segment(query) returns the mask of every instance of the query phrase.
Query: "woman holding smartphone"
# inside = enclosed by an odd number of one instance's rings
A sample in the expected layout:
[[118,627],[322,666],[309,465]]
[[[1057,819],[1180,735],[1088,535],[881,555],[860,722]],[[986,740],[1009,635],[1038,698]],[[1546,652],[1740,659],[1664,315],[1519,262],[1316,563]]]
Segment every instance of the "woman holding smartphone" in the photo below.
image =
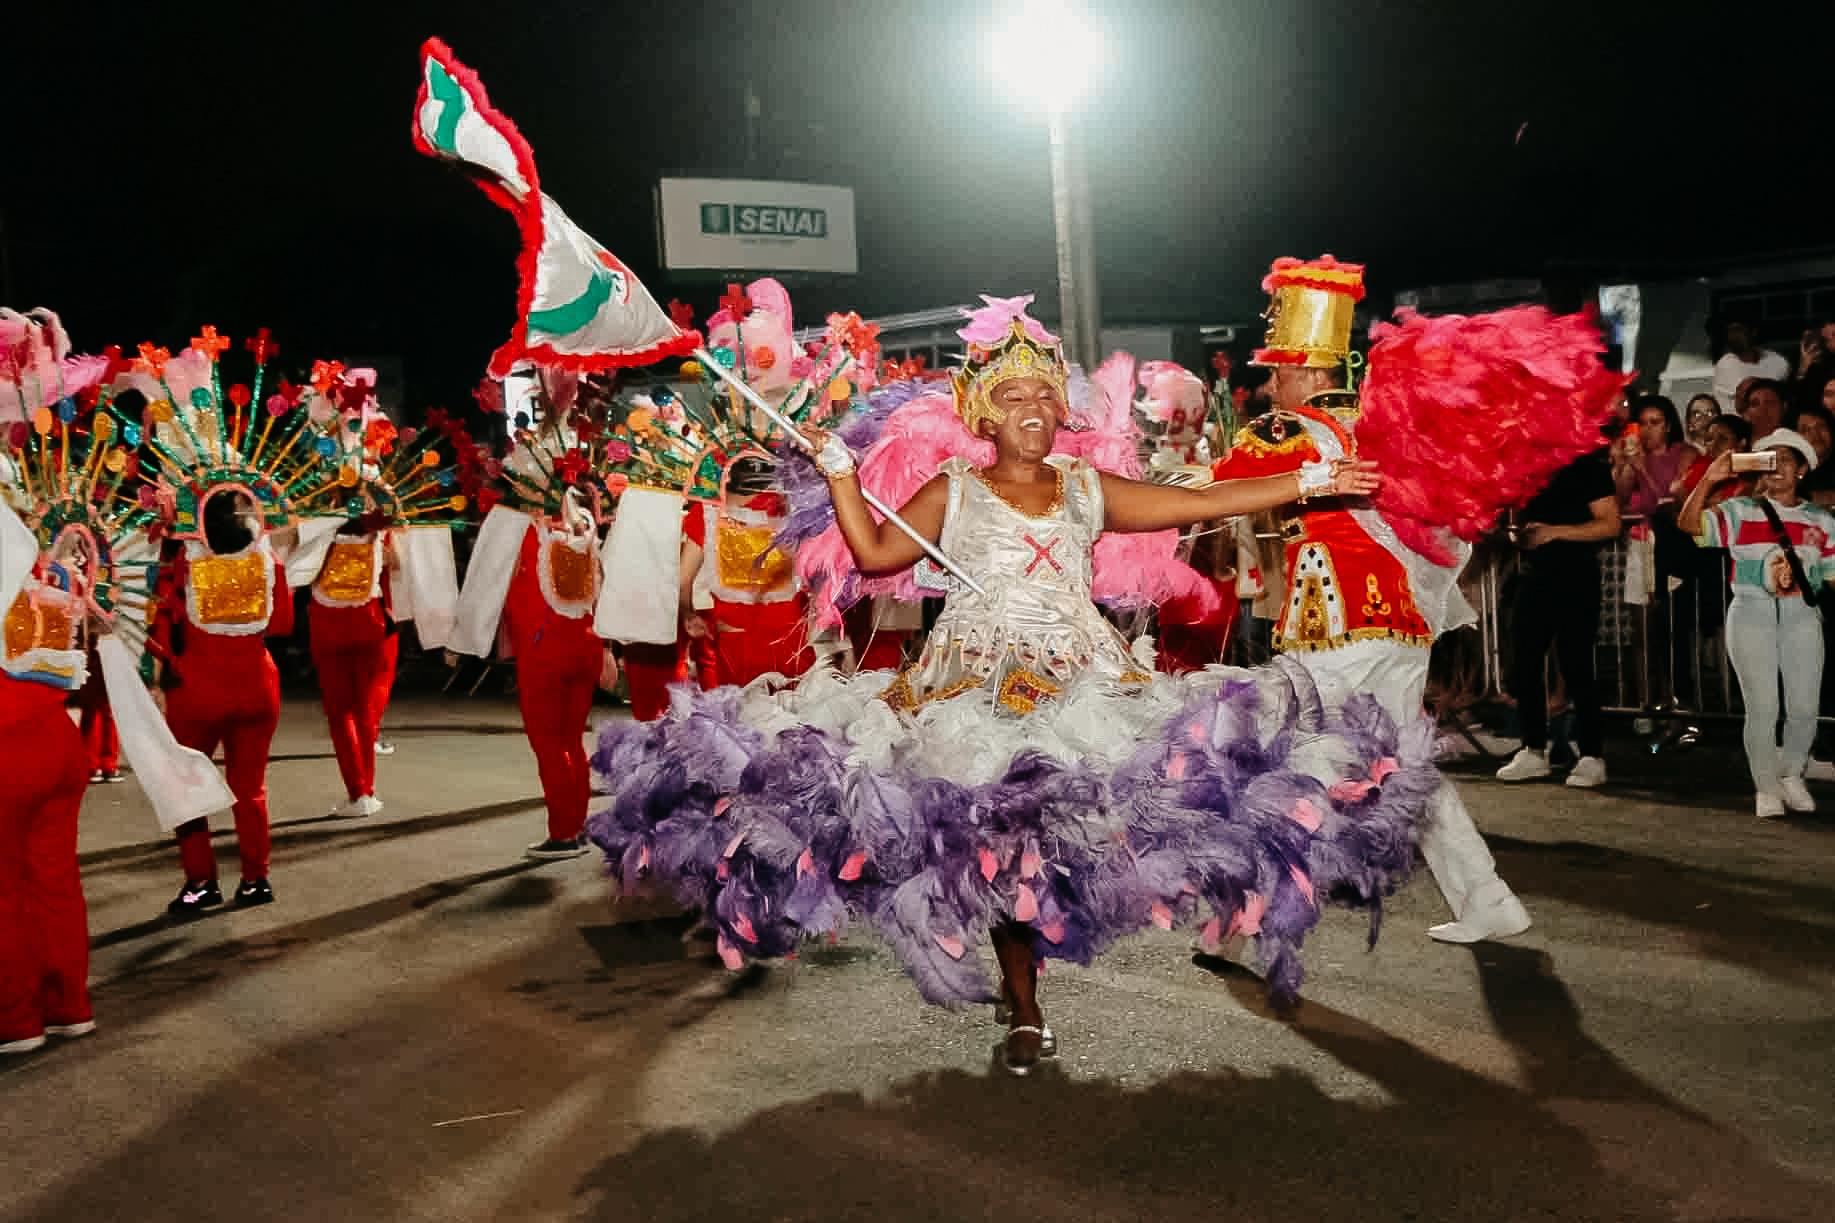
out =
[[[1782,428],[1756,441],[1751,457],[1724,454],[1715,459],[1682,507],[1678,523],[1705,547],[1724,548],[1730,553],[1733,597],[1727,615],[1727,650],[1740,684],[1745,709],[1744,744],[1756,792],[1756,815],[1766,819],[1815,809],[1803,778],[1815,732],[1824,649],[1820,600],[1825,584],[1835,578],[1835,515],[1800,498],[1799,481],[1818,464],[1815,449],[1799,434]],[[1712,509],[1704,508],[1712,490],[1748,464],[1760,467],[1754,495],[1729,499]],[[1785,716],[1782,752],[1776,740],[1781,675]]]

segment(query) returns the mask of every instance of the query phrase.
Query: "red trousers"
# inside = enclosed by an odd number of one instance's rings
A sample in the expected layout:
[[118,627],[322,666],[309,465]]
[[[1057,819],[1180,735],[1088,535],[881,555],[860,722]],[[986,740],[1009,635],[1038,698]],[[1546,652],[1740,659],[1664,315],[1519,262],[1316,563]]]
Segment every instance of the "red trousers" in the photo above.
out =
[[603,653],[594,638],[585,639],[592,644],[591,666],[583,657],[573,666],[555,666],[546,660],[532,660],[520,654],[517,659],[518,693],[526,734],[535,756],[548,815],[548,837],[559,840],[578,838],[583,832],[591,793],[589,755],[584,740]]
[[[89,773],[83,740],[62,709],[60,692],[0,676],[0,741],[7,764],[0,785],[0,1043],[41,1035],[45,1025],[79,1024],[93,1017],[86,984],[89,954],[86,911],[77,858],[78,816]],[[43,702],[22,689],[39,689],[52,699]]]
[[749,605],[716,600],[713,617],[721,683],[743,686],[772,671],[793,679],[807,671],[814,661],[804,616],[804,601],[799,597],[776,603]]
[[116,772],[120,767],[120,743],[98,661],[92,651],[88,677],[78,696],[78,706],[81,712],[81,736],[86,749],[89,767],[93,771]]
[[1175,674],[1199,670],[1222,661],[1227,651],[1240,606],[1232,583],[1210,579],[1220,597],[1220,606],[1207,614],[1198,612],[1197,599],[1176,598],[1159,607],[1158,669]]
[[623,653],[623,667],[633,717],[641,722],[659,720],[669,709],[668,686],[687,680],[687,652],[680,641],[666,645],[643,643],[626,644]]
[[[279,672],[263,648],[258,654],[245,650],[243,665],[232,668],[211,668],[188,656],[184,682],[167,692],[167,721],[178,743],[209,755],[223,747],[225,779],[235,799],[233,810],[243,880],[264,879],[268,876],[270,837],[265,775],[271,743],[280,718]],[[180,826],[176,831],[187,880],[216,879],[218,871],[207,820],[197,819]]]
[[375,793],[375,745],[396,672],[400,636],[386,633],[376,642],[354,644],[322,644],[316,635],[312,640],[312,652],[331,740],[349,800]]

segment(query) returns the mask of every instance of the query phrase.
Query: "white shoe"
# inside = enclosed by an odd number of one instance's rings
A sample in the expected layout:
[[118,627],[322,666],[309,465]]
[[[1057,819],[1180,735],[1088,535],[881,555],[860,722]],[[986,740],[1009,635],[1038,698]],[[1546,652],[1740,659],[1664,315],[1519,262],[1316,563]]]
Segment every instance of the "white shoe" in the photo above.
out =
[[31,1052],[41,1048],[46,1044],[46,1037],[41,1034],[36,1036],[5,1042],[0,1042],[0,1054],[21,1054]]
[[1514,894],[1506,889],[1502,898],[1468,913],[1459,920],[1430,927],[1428,934],[1435,940],[1448,943],[1468,944],[1493,939],[1507,938],[1525,932],[1532,922],[1525,908]]
[[1568,787],[1587,789],[1596,788],[1604,784],[1607,779],[1606,768],[1602,758],[1591,756],[1581,756],[1564,781]]
[[1782,817],[1785,813],[1785,803],[1779,796],[1761,793],[1756,796],[1756,816],[1761,819],[1772,819]]
[[1792,812],[1807,813],[1815,811],[1815,801],[1801,777],[1780,778],[1779,786],[1785,807]]
[[1549,776],[1551,771],[1546,752],[1524,747],[1509,762],[1496,772],[1497,780],[1508,782],[1526,781]]
[[1835,763],[1818,759],[1812,758],[1808,761],[1802,777],[1808,781],[1835,782]]
[[373,795],[363,795],[349,801],[333,810],[332,815],[338,818],[361,818],[376,815],[384,809],[384,804]]
[[380,756],[391,756],[396,753],[396,748],[394,744],[388,741],[378,738],[374,745],[374,754]]
[[60,1025],[46,1024],[44,1029],[47,1036],[54,1036],[73,1039],[91,1034],[97,1030],[97,1023],[92,1019],[73,1024]]

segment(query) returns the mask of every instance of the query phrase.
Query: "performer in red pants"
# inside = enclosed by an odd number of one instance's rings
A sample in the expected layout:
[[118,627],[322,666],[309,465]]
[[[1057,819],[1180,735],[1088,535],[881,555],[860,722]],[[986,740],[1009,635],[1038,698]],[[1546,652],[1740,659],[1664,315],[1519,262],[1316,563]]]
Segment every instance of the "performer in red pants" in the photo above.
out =
[[313,585],[308,610],[310,644],[331,739],[346,792],[346,802],[332,814],[357,818],[374,815],[384,808],[375,794],[375,753],[378,731],[395,675],[400,640],[389,615],[389,579],[385,559],[388,536],[359,519],[351,531],[337,533]]
[[47,1035],[79,1036],[95,1029],[87,990],[88,934],[76,849],[79,810],[87,782],[86,752],[81,737],[64,712],[64,697],[84,679],[84,650],[79,639],[84,613],[82,598],[25,575],[37,559],[37,542],[4,504],[0,504],[0,609],[4,609],[4,658],[0,660],[0,739],[7,764],[0,785],[0,1054],[24,1053],[43,1046]]
[[627,643],[623,648],[623,663],[632,716],[637,721],[653,721],[662,717],[669,707],[668,687],[689,679],[689,652],[682,641],[671,644]]
[[590,794],[590,772],[584,739],[594,691],[600,679],[606,649],[592,631],[591,610],[597,591],[597,562],[590,535],[583,541],[538,526],[524,534],[504,611],[516,664],[519,700],[527,736],[536,757],[548,815],[548,839],[530,848],[529,855],[540,858],[573,856],[584,851],[582,837]]
[[91,772],[88,780],[92,783],[116,784],[126,780],[120,770],[120,742],[99,664],[92,645],[87,662],[88,676],[78,695],[81,737],[84,743]]
[[[280,717],[279,673],[265,646],[266,635],[287,636],[293,629],[292,595],[264,537],[258,537],[241,513],[246,494],[215,489],[202,501],[203,538],[179,543],[169,579],[162,574],[162,594],[152,634],[167,662],[161,673],[168,723],[178,743],[208,755],[222,746],[226,781],[235,797],[234,810],[242,877],[233,899],[238,906],[265,904],[274,900],[269,880],[269,821],[265,781],[270,745]],[[186,876],[186,883],[167,911],[175,917],[188,918],[223,903],[207,820],[195,819],[175,829]]]

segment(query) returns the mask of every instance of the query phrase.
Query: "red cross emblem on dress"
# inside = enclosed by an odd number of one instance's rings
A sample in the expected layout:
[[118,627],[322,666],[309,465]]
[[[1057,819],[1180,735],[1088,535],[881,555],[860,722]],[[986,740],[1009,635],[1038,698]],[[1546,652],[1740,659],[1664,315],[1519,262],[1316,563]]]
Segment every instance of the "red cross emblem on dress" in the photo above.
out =
[[1052,553],[1061,541],[1057,535],[1042,543],[1033,537],[1029,532],[1023,536],[1023,541],[1033,549],[1034,555],[1024,571],[1026,576],[1031,576],[1040,564],[1049,564],[1054,571],[1060,574],[1064,572],[1063,566]]

